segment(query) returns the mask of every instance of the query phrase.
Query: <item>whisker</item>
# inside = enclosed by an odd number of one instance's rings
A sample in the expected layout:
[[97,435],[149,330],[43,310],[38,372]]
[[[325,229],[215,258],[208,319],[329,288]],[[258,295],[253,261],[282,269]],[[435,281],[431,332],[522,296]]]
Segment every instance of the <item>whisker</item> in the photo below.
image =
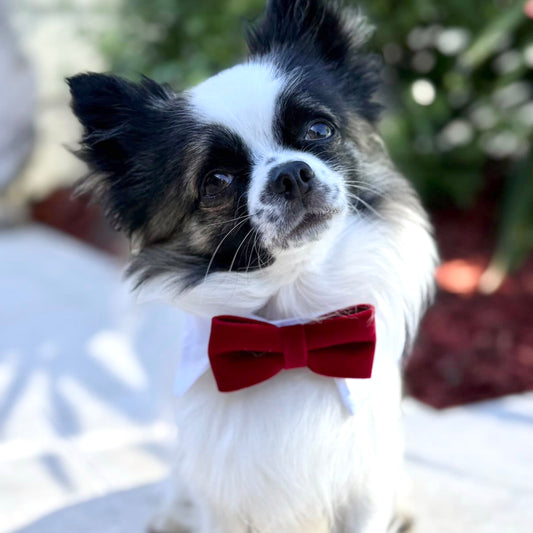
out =
[[346,185],[351,185],[355,186],[359,188],[363,188],[374,191],[374,192],[378,193],[383,194],[383,191],[377,188],[366,182],[357,180],[345,180],[344,183]]
[[259,230],[257,230],[255,235],[254,244],[254,249],[257,255],[258,267],[260,271],[264,269],[264,265],[263,265],[261,260],[260,249],[258,244],[259,238]]
[[241,248],[245,242],[247,238],[254,230],[253,226],[244,237],[238,247],[234,255],[228,271],[229,272],[231,272],[235,262],[237,258],[237,256]]
[[205,227],[217,226],[221,226],[246,218],[250,218],[254,215],[252,214],[246,214],[248,215],[244,215],[228,220],[220,221],[207,224],[203,224],[202,227],[207,228]]
[[[375,210],[372,206],[355,194],[353,193],[347,193],[348,197],[349,197],[356,200],[360,202],[376,215],[377,217],[382,218],[383,218],[383,216]],[[354,208],[356,209],[355,205]]]
[[255,253],[257,257],[257,262],[259,271],[263,270],[263,266],[261,262],[260,251],[258,245],[259,229],[255,229],[253,244],[252,248],[252,252],[250,255],[250,260],[247,268],[246,273],[248,272],[250,267],[252,258],[253,258],[253,254]]
[[204,282],[206,279],[215,257],[218,251],[226,239],[232,232],[243,224],[247,221],[247,218],[237,224],[230,230],[229,230],[219,243],[216,248],[212,255],[207,268],[206,273],[204,277]]
[[[250,247],[250,243],[252,244],[252,248],[249,253],[248,258],[247,264],[245,270],[245,274],[247,274],[248,273],[252,263],[254,248],[255,238],[253,241],[251,237],[250,241],[247,246],[245,252],[247,253]],[[256,234],[256,230],[254,230],[254,234],[252,236],[253,238]]]

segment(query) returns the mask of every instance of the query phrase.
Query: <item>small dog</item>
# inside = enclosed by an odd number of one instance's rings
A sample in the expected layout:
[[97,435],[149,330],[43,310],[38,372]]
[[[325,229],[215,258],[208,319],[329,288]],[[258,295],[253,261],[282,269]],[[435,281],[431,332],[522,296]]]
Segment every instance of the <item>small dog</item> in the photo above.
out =
[[[139,287],[160,285],[173,302],[190,314],[185,348],[205,359],[186,363],[183,372],[195,371],[180,386],[177,413],[180,435],[175,497],[165,513],[156,519],[152,530],[167,533],[385,533],[397,513],[402,479],[401,394],[401,363],[411,347],[421,317],[431,299],[437,255],[428,219],[413,189],[392,164],[375,126],[381,106],[374,100],[380,77],[380,62],[362,49],[372,31],[359,11],[328,0],[269,0],[264,17],[247,31],[249,59],[180,94],[145,78],[139,85],[107,74],[81,74],[69,79],[73,109],[84,129],[79,155],[93,171],[79,186],[98,200],[115,227],[129,235],[133,251],[128,271]],[[227,393],[219,392],[206,355],[211,317],[226,315],[303,323],[361,304],[374,306],[377,341],[371,379],[333,379],[300,367],[282,371],[262,383]]]

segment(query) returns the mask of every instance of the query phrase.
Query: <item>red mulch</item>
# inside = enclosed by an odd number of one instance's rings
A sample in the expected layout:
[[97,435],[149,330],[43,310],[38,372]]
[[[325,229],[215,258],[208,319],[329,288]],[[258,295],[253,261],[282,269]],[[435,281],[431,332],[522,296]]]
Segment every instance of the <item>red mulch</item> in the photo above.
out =
[[[485,295],[474,292],[470,294],[456,294],[441,289],[436,302],[423,321],[418,342],[406,370],[408,393],[424,402],[439,408],[492,398],[533,389],[533,256],[521,270],[506,280],[495,294]],[[483,271],[489,262],[494,244],[496,212],[499,201],[501,186],[485,192],[473,209],[462,211],[449,208],[432,213],[444,266],[437,277],[441,286],[450,289],[453,284],[464,292]],[[116,255],[125,255],[125,241],[109,229],[97,207],[88,205],[81,200],[71,201],[71,190],[59,190],[32,208],[34,219],[57,228]]]
[[[533,390],[533,256],[520,270],[507,278],[494,294],[487,295],[476,292],[469,294],[456,294],[440,289],[434,306],[427,314],[422,324],[417,345],[406,369],[407,389],[412,396],[437,408],[441,408]],[[438,275],[439,285],[449,288],[450,274],[456,272],[455,283],[463,290],[468,284],[468,278],[478,278],[489,263],[495,240],[496,212],[500,196],[494,191],[486,191],[474,208],[466,212],[450,209],[434,213],[434,224],[444,265]]]
[[127,250],[126,240],[118,233],[112,230],[103,217],[101,209],[96,205],[90,205],[86,198],[73,197],[73,188],[58,189],[42,200],[33,204],[31,210],[32,219],[57,229],[86,242],[102,250],[118,256],[123,256]]

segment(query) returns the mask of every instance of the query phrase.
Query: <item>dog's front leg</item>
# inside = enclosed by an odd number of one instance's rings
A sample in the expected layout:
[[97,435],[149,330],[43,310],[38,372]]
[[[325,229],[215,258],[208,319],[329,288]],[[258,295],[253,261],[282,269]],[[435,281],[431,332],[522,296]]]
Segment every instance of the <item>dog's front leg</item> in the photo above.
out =
[[[342,508],[338,510],[336,523],[332,533],[400,533],[398,529],[390,529],[396,512],[398,492],[398,482],[394,476],[390,477],[391,464],[383,461],[379,468],[370,470],[367,483],[363,484],[353,493],[348,498]],[[387,463],[390,468],[384,468]]]
[[302,524],[298,526],[286,529],[281,529],[281,533],[331,533],[331,528],[328,521],[325,519],[320,520],[314,520],[306,524]]
[[191,533],[249,533],[252,531],[249,526],[241,519],[230,515],[222,510],[213,507],[202,501],[199,505],[199,516],[198,529]]
[[386,487],[380,498],[369,505],[365,505],[363,511],[360,506],[348,507],[344,509],[338,522],[332,533],[405,533],[411,530],[412,522],[413,522],[411,512],[403,510],[394,505],[394,495],[389,493]]
[[203,503],[195,502],[181,498],[175,498],[172,502],[168,502],[152,519],[148,528],[148,533],[250,533],[248,526],[241,520],[227,516],[221,512],[216,512],[209,506]]
[[391,521],[391,516],[389,512],[376,510],[374,511],[367,509],[364,511],[358,509],[351,511],[345,511],[334,530],[334,533],[394,533],[388,529]]
[[196,494],[187,487],[175,472],[167,494],[166,501],[152,518],[147,529],[148,533],[247,533],[251,531],[243,521],[231,516],[209,504],[201,495]]
[[185,485],[175,472],[169,480],[169,484],[164,501],[154,516],[152,516],[147,528],[147,533],[197,533],[198,529],[199,515],[199,510],[195,500]]
[[246,523],[240,519],[229,516],[220,511],[215,511],[211,508],[203,513],[202,522],[198,533],[331,533],[331,528],[327,519],[313,519],[307,522],[296,525],[285,526],[281,524],[259,527],[255,527],[250,523]]
[[232,519],[231,517],[223,516],[219,513],[212,514],[207,512],[203,517],[201,526],[197,533],[331,533],[331,529],[327,520],[313,520],[308,523],[286,527],[280,526],[276,526],[273,528],[263,529],[259,529],[238,519]]

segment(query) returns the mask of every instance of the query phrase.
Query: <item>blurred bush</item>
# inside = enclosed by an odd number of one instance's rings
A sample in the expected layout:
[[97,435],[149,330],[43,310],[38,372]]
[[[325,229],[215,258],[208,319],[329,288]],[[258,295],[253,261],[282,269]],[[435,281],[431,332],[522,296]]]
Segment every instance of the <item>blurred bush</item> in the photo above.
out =
[[[505,182],[499,237],[493,266],[503,271],[519,265],[533,245],[533,161],[531,147],[533,130],[533,0],[405,0],[400,4],[392,0],[361,0],[360,4],[379,28],[371,45],[382,52],[385,62],[386,97],[391,109],[383,121],[381,127],[394,160],[413,181],[428,205],[435,207],[452,204],[464,208],[470,207],[485,184],[490,166],[496,162]],[[103,34],[102,45],[116,72],[128,76],[142,73],[180,89],[196,83],[215,72],[230,65],[245,52],[242,36],[243,20],[255,18],[262,10],[265,0],[125,0],[117,27]]]
[[160,82],[166,82],[179,89],[194,85],[216,72],[229,66],[245,53],[246,49],[243,40],[244,20],[256,18],[264,6],[266,0],[123,0],[121,17],[117,21],[117,25],[103,34],[102,43],[104,52],[111,61],[114,71],[129,77],[139,73],[147,75]]

